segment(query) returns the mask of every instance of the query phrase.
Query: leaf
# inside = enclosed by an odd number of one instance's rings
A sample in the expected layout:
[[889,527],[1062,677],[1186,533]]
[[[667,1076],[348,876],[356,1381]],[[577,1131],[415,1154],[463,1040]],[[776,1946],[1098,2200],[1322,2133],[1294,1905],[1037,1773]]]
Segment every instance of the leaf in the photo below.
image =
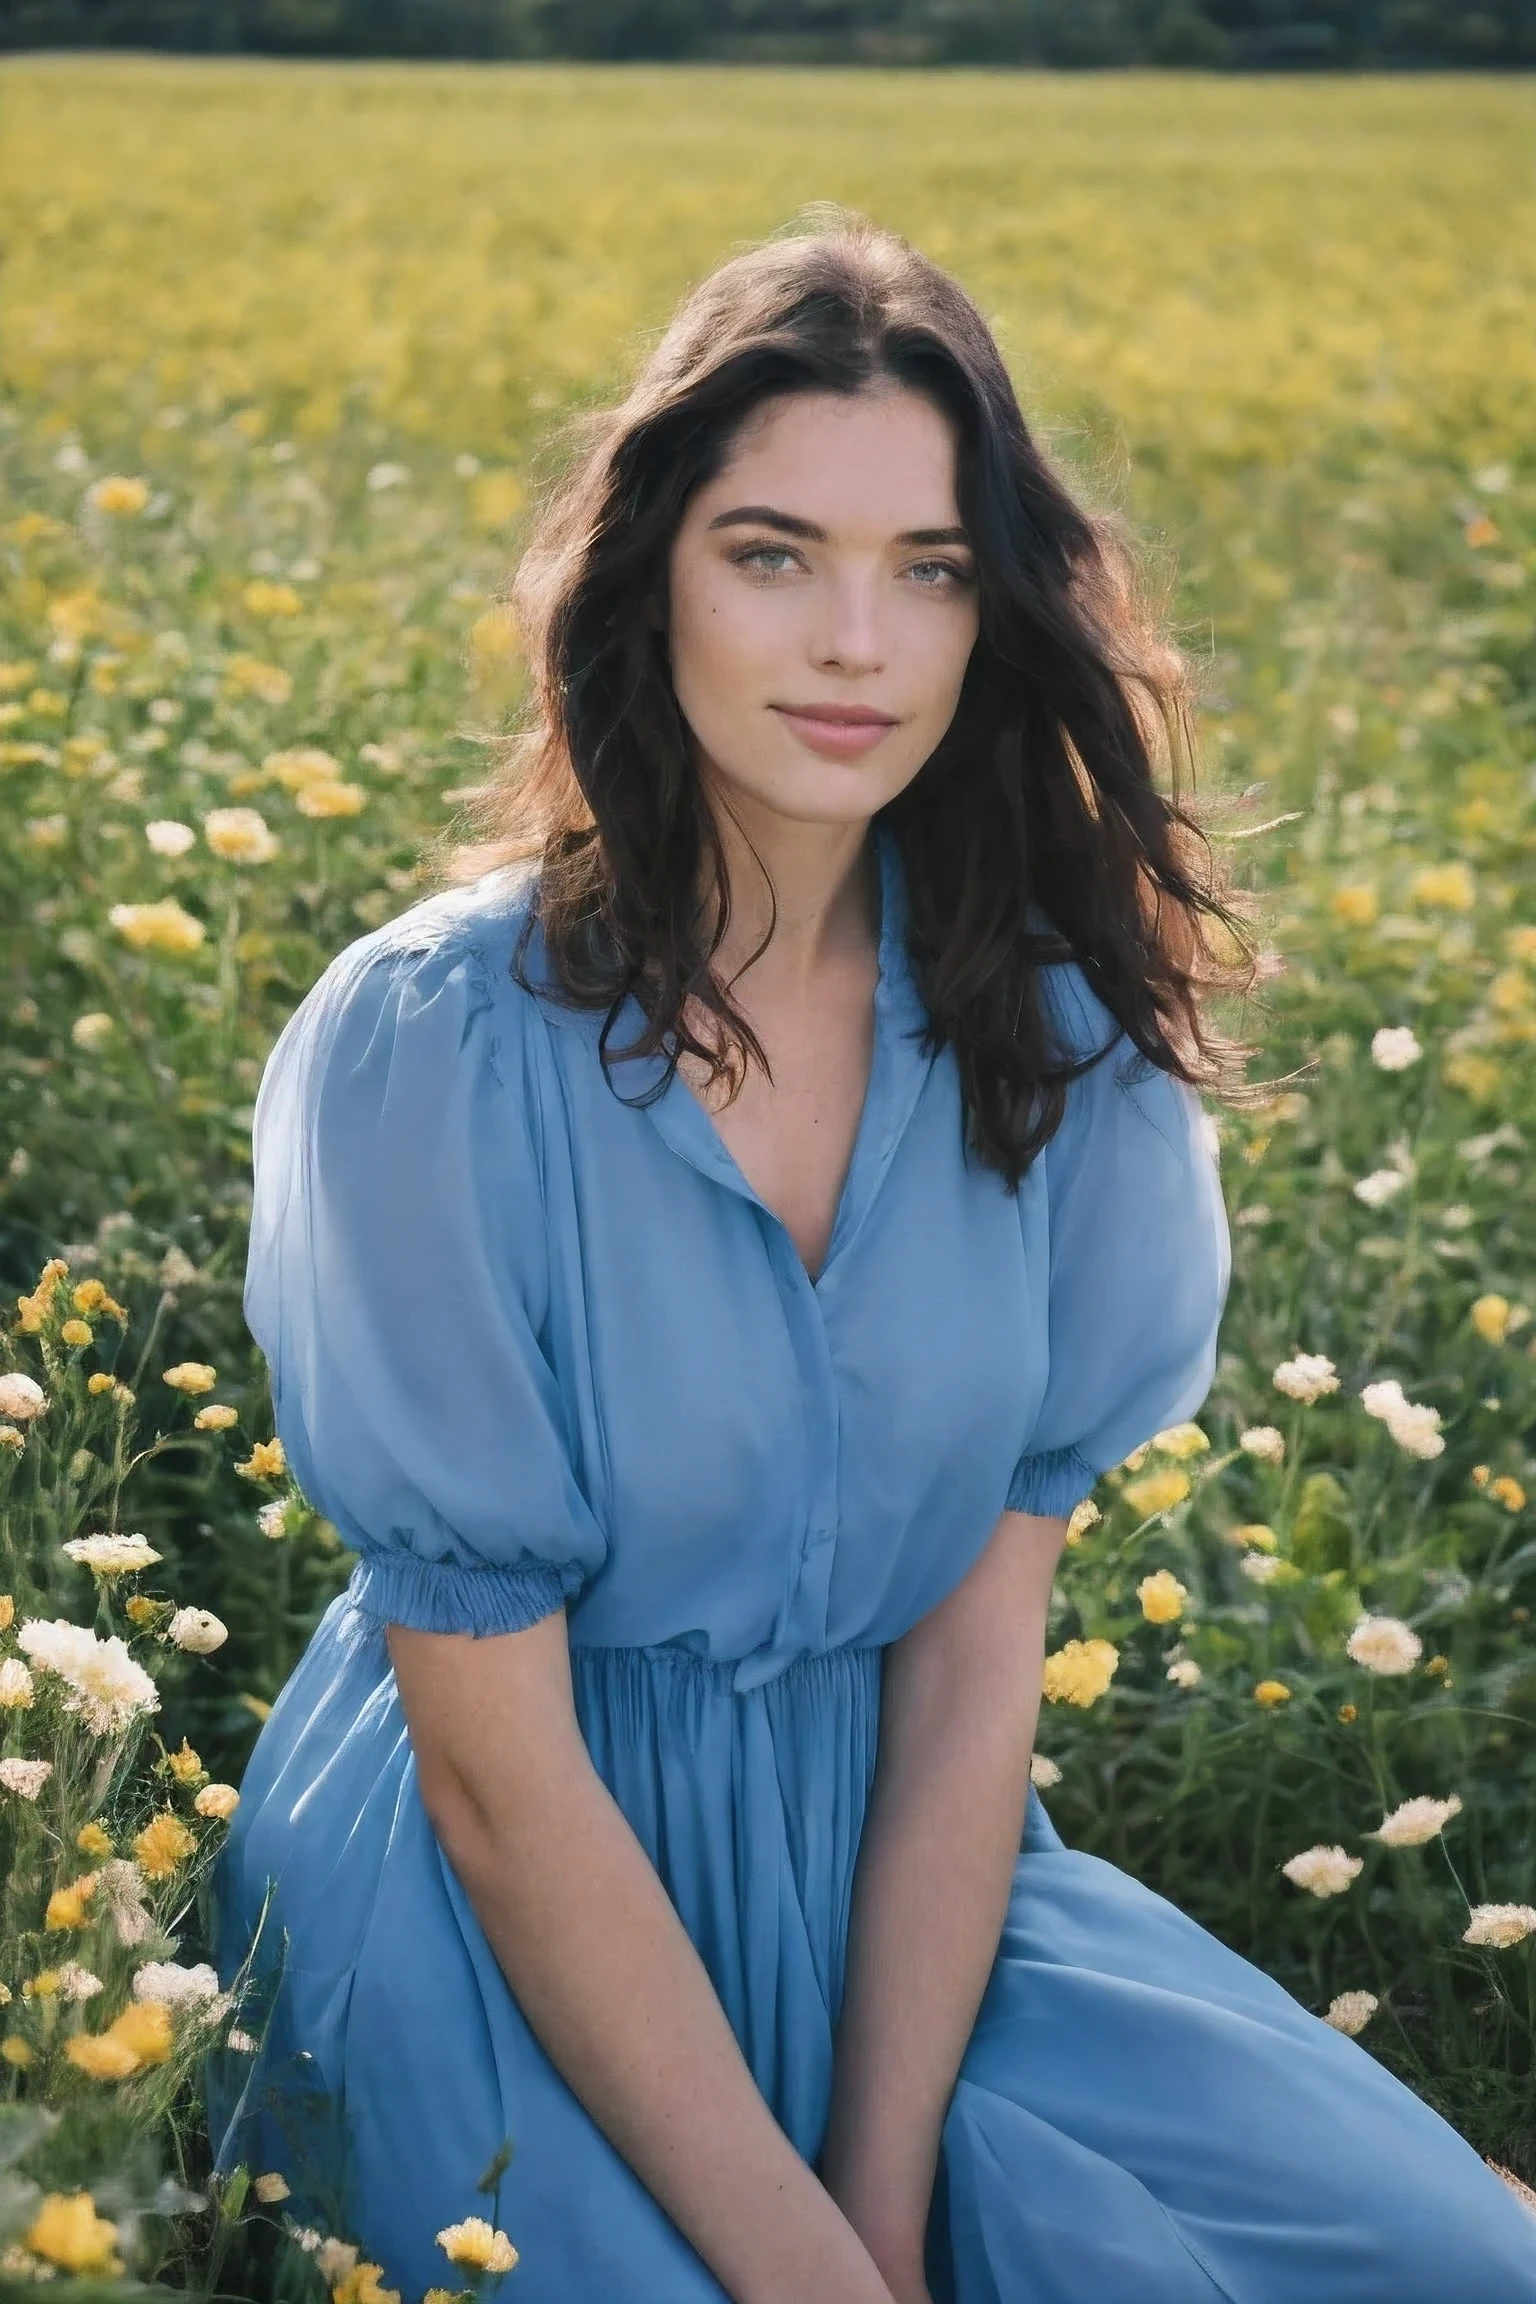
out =
[[1350,1568],[1352,1544],[1346,1492],[1334,1475],[1321,1471],[1305,1479],[1292,1525],[1290,1551],[1296,1565],[1314,1576]]

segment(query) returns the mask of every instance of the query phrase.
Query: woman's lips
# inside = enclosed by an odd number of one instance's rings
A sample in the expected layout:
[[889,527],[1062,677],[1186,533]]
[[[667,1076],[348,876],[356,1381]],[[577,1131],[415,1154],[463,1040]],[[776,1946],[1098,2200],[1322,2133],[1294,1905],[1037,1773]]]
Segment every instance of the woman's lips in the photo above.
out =
[[812,750],[832,758],[855,758],[870,750],[898,724],[893,719],[843,718],[785,707],[773,707],[803,743]]

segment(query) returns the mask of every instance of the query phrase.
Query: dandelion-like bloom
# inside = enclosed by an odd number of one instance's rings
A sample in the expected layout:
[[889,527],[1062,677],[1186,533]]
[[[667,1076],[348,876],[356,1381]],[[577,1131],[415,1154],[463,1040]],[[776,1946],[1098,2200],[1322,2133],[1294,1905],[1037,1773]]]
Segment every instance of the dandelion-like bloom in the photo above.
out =
[[97,1052],[107,1045],[116,1034],[115,1018],[107,1011],[87,1011],[77,1017],[72,1024],[70,1036],[74,1045],[89,1053]]
[[28,1708],[33,1704],[35,1691],[32,1676],[26,1665],[18,1659],[9,1658],[0,1663],[0,1710],[19,1710]]
[[193,1419],[194,1429],[215,1430],[231,1429],[238,1421],[238,1410],[229,1404],[211,1403],[198,1410]]
[[1260,1550],[1250,1550],[1243,1553],[1238,1564],[1241,1572],[1251,1580],[1261,1585],[1267,1585],[1280,1574],[1285,1564],[1277,1555]]
[[280,2172],[270,2171],[257,2176],[253,2181],[251,2189],[255,2197],[264,2204],[275,2204],[290,2197],[290,2187]]
[[285,1475],[288,1468],[281,1438],[275,1437],[269,1441],[254,1443],[250,1457],[235,1464],[236,1473],[252,1479],[275,1478]]
[[1362,1388],[1361,1402],[1367,1413],[1385,1424],[1395,1442],[1407,1452],[1424,1459],[1432,1459],[1443,1453],[1445,1444],[1440,1428],[1440,1412],[1431,1406],[1408,1402],[1397,1379],[1383,1379]]
[[75,1845],[82,1852],[95,1857],[111,1855],[114,1846],[109,1835],[101,1825],[93,1820],[80,1828],[75,1837]]
[[89,1347],[94,1341],[94,1334],[88,1322],[79,1318],[70,1318],[63,1323],[60,1330],[60,1340],[71,1349]]
[[1189,1474],[1173,1465],[1141,1476],[1127,1483],[1124,1490],[1125,1499],[1139,1516],[1146,1518],[1175,1507],[1189,1496],[1193,1487]]
[[196,1786],[205,1781],[207,1773],[199,1756],[184,1737],[182,1745],[178,1751],[167,1755],[166,1766],[176,1782],[184,1786]]
[[177,819],[155,819],[144,826],[146,841],[153,852],[164,857],[175,858],[183,855],[196,844],[196,833],[192,827]]
[[225,2046],[234,2053],[253,2054],[259,2045],[257,2038],[248,2032],[237,2027],[232,2027],[225,2037]]
[[21,1423],[29,1422],[44,1412],[47,1406],[47,1395],[35,1380],[19,1372],[0,1373],[0,1414]]
[[1085,1498],[1075,1506],[1068,1520],[1065,1542],[1070,1545],[1077,1544],[1088,1529],[1099,1523],[1102,1517],[1099,1507],[1091,1498]]
[[206,925],[187,911],[174,899],[168,898],[152,903],[118,903],[110,908],[108,919],[132,948],[182,956],[195,950],[205,941]]
[[228,1627],[210,1611],[189,1607],[176,1609],[166,1627],[166,1636],[175,1646],[189,1653],[209,1654],[217,1650],[228,1639]]
[[1411,1671],[1422,1653],[1422,1642],[1407,1624],[1395,1617],[1367,1613],[1359,1619],[1345,1643],[1348,1655],[1366,1669],[1379,1675],[1399,1675]]
[[1344,1848],[1335,1844],[1314,1846],[1292,1857],[1280,1869],[1298,1887],[1320,1899],[1345,1892],[1363,1868],[1363,1859],[1349,1854]]
[[1049,1789],[1061,1781],[1062,1771],[1056,1762],[1044,1754],[1034,1752],[1031,1757],[1030,1768],[1031,1782],[1039,1789]]
[[1266,1678],[1256,1684],[1253,1693],[1256,1701],[1268,1708],[1290,1701],[1292,1692],[1288,1685],[1279,1679]]
[[1480,1904],[1471,1908],[1469,1925],[1463,1933],[1462,1942],[1508,1949],[1536,1931],[1536,1906],[1512,1904]]
[[34,1802],[53,1772],[53,1764],[45,1760],[29,1760],[17,1757],[0,1758],[0,1788]]
[[224,860],[247,864],[260,864],[270,860],[280,852],[280,843],[259,811],[246,805],[210,810],[203,818],[204,839],[211,852]]
[[1301,1353],[1279,1364],[1272,1373],[1273,1386],[1284,1395],[1305,1405],[1311,1405],[1324,1396],[1339,1389],[1339,1379],[1333,1363],[1326,1355]]
[[341,781],[308,783],[295,794],[295,804],[300,812],[313,819],[321,819],[356,816],[366,804],[367,794],[363,787]]
[[1393,1072],[1406,1070],[1423,1056],[1423,1048],[1410,1027],[1383,1027],[1374,1033],[1371,1044],[1371,1058],[1378,1068]]
[[96,1876],[98,1884],[98,1910],[105,1912],[121,1945],[129,1949],[150,1934],[151,1922],[145,1903],[144,1878],[137,1865],[127,1858],[115,1858],[103,1865]]
[[132,1846],[140,1869],[148,1879],[162,1879],[171,1877],[183,1861],[194,1852],[197,1845],[196,1837],[180,1817],[168,1810],[156,1815],[133,1839]]
[[1187,1588],[1168,1570],[1161,1569],[1143,1578],[1136,1587],[1144,1618],[1151,1623],[1160,1624],[1176,1620],[1181,1616],[1188,1598]]
[[149,501],[149,488],[144,479],[138,476],[108,475],[97,480],[86,492],[86,502],[99,512],[116,517],[131,517],[144,510]]
[[104,1988],[103,1980],[73,1959],[62,1964],[57,1973],[59,1995],[72,2003],[82,2003],[100,1993]]
[[482,2272],[503,2273],[513,2268],[518,2259],[518,2253],[506,2235],[481,2218],[469,2218],[445,2228],[435,2236],[451,2262]]
[[1089,1707],[1104,1694],[1118,1666],[1119,1654],[1113,1643],[1097,1637],[1089,1640],[1072,1639],[1044,1660],[1042,1692],[1048,1702],[1067,1702],[1080,1707]]
[[365,2261],[357,2264],[332,2291],[332,2304],[401,2304],[400,2291],[382,2286],[383,2268],[379,2264]]
[[1353,1195],[1365,1205],[1373,1209],[1383,1206],[1403,1189],[1408,1180],[1404,1170],[1388,1168],[1375,1171],[1358,1180],[1352,1187]]
[[1341,884],[1335,889],[1330,900],[1330,908],[1334,916],[1346,925],[1367,926],[1374,922],[1379,913],[1379,902],[1375,887],[1368,883]]
[[223,1821],[232,1815],[239,1803],[240,1795],[234,1786],[220,1782],[213,1782],[200,1789],[193,1800],[194,1811],[204,1818]]
[[1493,1480],[1488,1487],[1488,1495],[1511,1513],[1517,1513],[1524,1508],[1527,1499],[1525,1490],[1519,1481],[1508,1475],[1501,1475]]
[[120,1534],[102,1533],[68,1540],[61,1546],[64,1553],[74,1561],[89,1568],[93,1574],[106,1579],[140,1570],[159,1561],[163,1557],[151,1547],[142,1533]]
[[138,2001],[160,2003],[172,2009],[205,2009],[222,1998],[216,1971],[209,1963],[198,1963],[190,1967],[171,1961],[146,1962],[135,1971],[132,1981],[133,1996]]
[[1150,1443],[1152,1449],[1182,1460],[1207,1452],[1210,1447],[1209,1438],[1197,1423],[1187,1421],[1162,1430],[1154,1435]]
[[1177,1687],[1186,1691],[1198,1685],[1202,1677],[1202,1668],[1195,1659],[1187,1657],[1176,1658],[1168,1665],[1165,1677]]
[[1506,1340],[1517,1312],[1524,1309],[1512,1305],[1508,1299],[1496,1293],[1489,1293],[1478,1298],[1471,1307],[1470,1316],[1473,1327],[1481,1338],[1492,1345],[1500,1345]]
[[292,677],[283,669],[245,652],[236,652],[229,657],[224,666],[224,676],[236,693],[253,693],[263,702],[273,705],[281,705],[290,699],[293,687]]
[[217,1369],[211,1364],[189,1361],[176,1364],[163,1372],[162,1382],[187,1394],[198,1394],[212,1389],[217,1380]]
[[[285,1536],[288,1506],[285,1500],[279,1499],[261,1507],[256,1516],[258,1525],[263,1535],[271,1540],[280,1540]],[[1067,1536],[1068,1541],[1074,1541],[1069,1521]]]
[[298,615],[303,607],[302,597],[291,584],[254,578],[243,587],[241,601],[247,612],[255,616],[269,619],[286,618]]
[[88,1909],[96,1893],[98,1875],[87,1873],[53,1892],[46,1907],[44,1926],[49,1930],[67,1930],[84,1926],[90,1916]]
[[66,1684],[65,1709],[84,1718],[93,1733],[102,1736],[119,1734],[138,1713],[159,1710],[160,1696],[154,1681],[131,1656],[120,1636],[102,1640],[89,1630],[59,1618],[49,1622],[32,1618],[23,1624],[17,1638],[35,1668],[54,1673]]
[[1423,1796],[1411,1798],[1384,1816],[1383,1825],[1368,1835],[1391,1847],[1420,1846],[1435,1838],[1452,1818],[1461,1812],[1463,1804],[1459,1795],[1452,1794],[1446,1799]]
[[1431,907],[1461,911],[1472,910],[1476,900],[1476,884],[1469,867],[1462,861],[1453,861],[1442,865],[1425,868],[1415,874],[1410,884],[1410,892],[1415,902]]
[[92,2193],[82,2190],[69,2195],[53,2192],[46,2194],[39,2212],[24,2235],[24,2244],[33,2254],[67,2273],[113,2276],[124,2271],[123,2261],[115,2252],[119,2236],[117,2224],[98,2215]]
[[1366,1991],[1357,1990],[1341,1993],[1333,1999],[1323,2019],[1334,2028],[1352,2037],[1361,2031],[1379,2006],[1378,1997]]

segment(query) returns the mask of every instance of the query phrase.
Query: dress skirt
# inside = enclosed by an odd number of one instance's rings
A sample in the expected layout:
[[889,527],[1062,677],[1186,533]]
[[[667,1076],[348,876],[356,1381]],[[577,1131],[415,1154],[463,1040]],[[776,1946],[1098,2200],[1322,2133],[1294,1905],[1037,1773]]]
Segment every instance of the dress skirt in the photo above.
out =
[[[1106,1861],[1064,1846],[1033,1786],[1001,1942],[947,2113],[927,2239],[932,2304],[1518,2304],[1536,2297],[1536,2217],[1444,2120],[1372,2057],[1173,1905]],[[332,1605],[259,1736],[215,1883],[221,1981],[232,1981],[273,1890],[252,1967],[266,1979],[271,2013],[257,2054],[220,2052],[209,2074],[218,2164],[286,2174],[298,2218],[357,2242],[408,2304],[455,2280],[435,2233],[492,2206],[474,2187],[506,2138],[512,2146],[495,2209],[520,2258],[497,2292],[524,2304],[725,2304],[725,2291],[585,2112],[529,2029],[424,1812],[382,1627],[343,1594]],[[624,1648],[571,1644],[577,1711],[593,1761],[659,1871],[768,2103],[803,2156],[814,2161],[825,2121],[853,1871],[875,1757],[881,1650],[851,1645],[807,1655],[753,1689],[684,1647]]]

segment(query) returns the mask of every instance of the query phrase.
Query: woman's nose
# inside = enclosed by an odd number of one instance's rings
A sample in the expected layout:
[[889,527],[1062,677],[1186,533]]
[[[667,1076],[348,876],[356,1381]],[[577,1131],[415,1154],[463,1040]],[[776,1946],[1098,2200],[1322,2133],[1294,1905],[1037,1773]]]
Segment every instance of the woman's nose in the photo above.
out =
[[817,621],[813,635],[813,660],[821,667],[868,673],[882,668],[886,658],[886,641],[882,626],[879,583],[877,577],[851,574],[835,579],[819,589]]

